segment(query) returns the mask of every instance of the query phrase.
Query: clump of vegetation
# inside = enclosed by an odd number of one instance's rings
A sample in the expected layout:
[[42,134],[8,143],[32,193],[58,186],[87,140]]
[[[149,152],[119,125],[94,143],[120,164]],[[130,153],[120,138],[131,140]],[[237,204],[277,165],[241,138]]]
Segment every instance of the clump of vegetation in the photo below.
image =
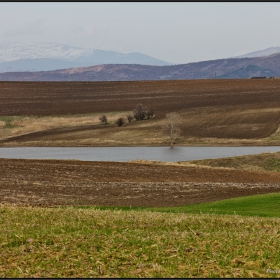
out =
[[134,117],[137,120],[143,120],[146,116],[146,109],[147,111],[146,107],[145,107],[141,104],[139,102],[139,105],[138,103],[133,111]]
[[107,119],[106,115],[103,115],[99,117],[99,119],[102,125],[103,124],[107,124],[108,122],[107,123]]
[[128,116],[127,114],[127,119],[129,123],[135,118],[133,116],[129,114]]
[[125,119],[121,117],[117,119],[116,123],[119,127],[123,126],[125,122],[124,120]]
[[[140,103],[138,104],[137,104],[133,111],[133,115],[129,114],[127,115],[127,119],[130,124],[133,119],[140,120],[149,119],[154,117],[155,116],[154,112],[146,107],[145,107]],[[116,121],[116,123],[119,127],[124,125],[125,121],[123,117],[119,117]],[[108,123],[106,115],[103,115],[99,117],[101,124],[106,124]]]
[[144,120],[145,118],[149,118],[148,119],[154,116],[154,114],[153,110],[149,110],[148,108],[144,106],[140,103],[138,104],[137,104],[133,111],[134,118],[137,120]]

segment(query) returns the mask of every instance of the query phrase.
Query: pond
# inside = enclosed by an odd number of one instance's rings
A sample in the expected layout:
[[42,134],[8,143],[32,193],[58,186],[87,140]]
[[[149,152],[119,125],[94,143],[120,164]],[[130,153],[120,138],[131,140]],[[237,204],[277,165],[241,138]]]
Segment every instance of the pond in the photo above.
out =
[[123,162],[135,160],[154,160],[166,162],[173,162],[195,160],[199,160],[209,158],[219,158],[237,156],[252,154],[257,154],[269,152],[276,152],[280,151],[280,146],[261,146],[239,147],[196,147],[176,146],[172,148],[168,147],[28,147],[6,148],[0,148],[0,158],[27,159],[61,159],[65,160],[70,159],[88,161],[106,161]]

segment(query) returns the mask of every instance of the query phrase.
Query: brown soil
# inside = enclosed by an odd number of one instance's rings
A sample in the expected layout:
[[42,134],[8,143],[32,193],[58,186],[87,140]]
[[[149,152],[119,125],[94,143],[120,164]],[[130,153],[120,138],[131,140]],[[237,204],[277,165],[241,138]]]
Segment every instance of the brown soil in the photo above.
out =
[[[158,131],[165,114],[175,111],[185,119],[182,125],[183,134],[177,144],[189,144],[189,138],[206,139],[248,139],[259,140],[277,131],[280,123],[280,79],[254,80],[210,80],[119,82],[0,82],[0,116],[18,116],[25,115],[42,116],[76,114],[85,114],[113,112],[126,112],[132,110],[138,102],[154,110],[156,117],[152,120],[127,124],[120,128],[114,124],[106,125],[82,125],[62,127],[36,131],[28,134],[16,135],[12,138],[6,137],[9,128],[2,128],[1,145],[39,145],[43,146],[90,145],[150,145],[164,144]],[[0,159],[0,202],[21,205],[48,206],[61,205],[130,206],[177,206],[242,196],[280,191],[280,173],[248,171],[174,165],[127,163],[40,160],[22,160]]]
[[0,159],[1,174],[0,183],[0,203],[5,203],[19,205],[46,206],[67,205],[116,206],[146,206],[150,207],[173,206],[178,206],[257,194],[280,192],[280,174],[275,172],[259,172],[186,166],[159,164],[120,163],[110,162],[94,162],[51,160],[28,160]]
[[[134,122],[119,128],[114,125],[104,127],[100,125],[83,127],[50,129],[46,131],[17,136],[6,140],[2,145],[15,140],[17,146],[29,141],[29,145],[50,145],[51,141],[57,141],[54,145],[75,145],[85,139],[101,138],[100,143],[88,140],[89,145],[102,145],[109,139],[114,139],[113,145],[144,145],[165,143],[161,140],[152,140],[163,136],[158,133],[160,122],[166,114],[174,111],[180,113],[184,119],[182,126],[182,136],[178,143],[187,144],[189,139],[193,137],[199,138],[250,139],[260,139],[269,136],[276,131],[280,123],[280,79],[266,79],[212,80],[144,81],[124,82],[0,82],[0,116],[32,115],[37,116],[99,113],[132,111],[139,102],[155,111],[156,117],[148,122]],[[118,138],[120,131],[128,133],[123,139]],[[131,137],[138,133],[144,135],[136,140]],[[60,144],[63,140],[67,141]]]

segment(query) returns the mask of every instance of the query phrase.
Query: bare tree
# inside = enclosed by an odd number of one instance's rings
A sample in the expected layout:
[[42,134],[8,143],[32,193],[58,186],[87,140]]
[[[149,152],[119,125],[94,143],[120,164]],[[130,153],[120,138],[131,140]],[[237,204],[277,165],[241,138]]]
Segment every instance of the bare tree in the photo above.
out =
[[107,124],[107,119],[106,115],[103,115],[99,117],[99,119],[102,125],[103,124]]
[[171,147],[173,147],[175,143],[175,140],[179,137],[181,133],[180,124],[182,123],[182,119],[181,116],[174,112],[172,113],[170,113],[166,114],[166,118],[164,119],[164,123],[162,127],[161,128],[161,132],[169,137]]
[[138,103],[133,111],[134,117],[137,120],[143,120],[146,116],[147,112],[147,108],[145,108],[140,102],[139,105]]
[[131,115],[127,115],[127,119],[129,123],[135,118]]
[[123,125],[125,122],[123,118],[121,117],[117,119],[116,123],[119,127]]

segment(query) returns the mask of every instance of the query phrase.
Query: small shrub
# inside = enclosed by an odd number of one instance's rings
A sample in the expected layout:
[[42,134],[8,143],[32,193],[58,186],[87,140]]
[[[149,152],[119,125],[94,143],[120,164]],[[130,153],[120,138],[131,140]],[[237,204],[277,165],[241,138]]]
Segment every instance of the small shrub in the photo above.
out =
[[103,124],[107,124],[107,119],[106,115],[103,115],[99,117],[99,119],[102,125]]
[[116,124],[120,127],[125,123],[124,119],[121,117],[117,119],[119,120],[116,121]]
[[129,123],[135,118],[131,115],[127,115],[127,119]]

